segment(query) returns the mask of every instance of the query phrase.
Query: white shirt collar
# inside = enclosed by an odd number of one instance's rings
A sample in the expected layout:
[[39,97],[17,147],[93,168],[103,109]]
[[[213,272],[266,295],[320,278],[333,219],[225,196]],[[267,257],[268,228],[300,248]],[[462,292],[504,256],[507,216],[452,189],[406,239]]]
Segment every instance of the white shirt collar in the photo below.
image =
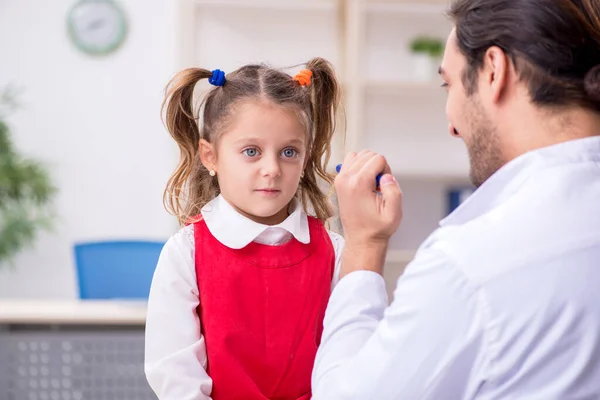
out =
[[551,166],[593,159],[600,161],[600,135],[581,139],[572,140],[531,151],[516,158],[506,164],[487,180],[457,208],[453,212],[440,222],[440,226],[461,225],[490,211],[517,191],[537,170]]
[[282,223],[273,226],[265,225],[253,221],[235,210],[223,196],[220,195],[202,207],[201,213],[211,233],[222,243],[229,248],[238,249],[243,248],[253,241],[269,244],[278,244],[286,240],[286,234],[291,234],[300,242],[306,244],[310,242],[310,237],[307,216],[302,209],[300,202],[294,199],[290,205],[290,214]]

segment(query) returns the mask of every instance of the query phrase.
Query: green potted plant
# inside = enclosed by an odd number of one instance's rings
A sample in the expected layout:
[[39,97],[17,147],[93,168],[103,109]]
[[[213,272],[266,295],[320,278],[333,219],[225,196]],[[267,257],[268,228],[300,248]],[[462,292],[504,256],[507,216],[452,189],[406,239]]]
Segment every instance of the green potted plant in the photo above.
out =
[[16,107],[14,92],[8,88],[0,94],[0,267],[12,262],[15,255],[28,246],[33,244],[40,229],[51,229],[53,219],[52,214],[51,201],[56,191],[45,168],[38,162],[22,155],[15,149],[10,136],[10,128],[6,120],[7,113]]
[[441,39],[427,36],[418,36],[411,41],[409,46],[413,57],[414,69],[414,79],[420,81],[431,81],[437,73],[439,63],[444,51],[444,45]]

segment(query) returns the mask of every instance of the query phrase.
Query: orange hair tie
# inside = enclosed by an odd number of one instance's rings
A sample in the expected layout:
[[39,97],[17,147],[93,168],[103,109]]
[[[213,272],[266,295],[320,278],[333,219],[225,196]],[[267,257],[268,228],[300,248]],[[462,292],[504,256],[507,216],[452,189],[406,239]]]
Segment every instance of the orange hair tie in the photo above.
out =
[[305,69],[303,69],[297,73],[293,79],[298,82],[302,86],[309,86],[311,83],[311,79],[313,74],[311,70]]

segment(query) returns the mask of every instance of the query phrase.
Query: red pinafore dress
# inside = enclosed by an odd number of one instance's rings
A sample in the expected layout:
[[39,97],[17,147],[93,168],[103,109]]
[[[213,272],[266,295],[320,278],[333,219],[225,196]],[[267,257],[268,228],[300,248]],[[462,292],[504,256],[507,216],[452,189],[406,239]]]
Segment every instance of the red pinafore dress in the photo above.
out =
[[241,249],[231,249],[219,242],[210,232],[203,220],[194,223],[195,247],[195,268],[200,297],[198,310],[208,358],[207,372],[213,381],[212,399],[218,400],[308,400],[311,396],[311,375],[317,348],[320,342],[325,311],[330,294],[335,258],[333,246],[323,223],[315,218],[309,216],[310,243],[304,245],[294,238],[278,247],[253,242]]

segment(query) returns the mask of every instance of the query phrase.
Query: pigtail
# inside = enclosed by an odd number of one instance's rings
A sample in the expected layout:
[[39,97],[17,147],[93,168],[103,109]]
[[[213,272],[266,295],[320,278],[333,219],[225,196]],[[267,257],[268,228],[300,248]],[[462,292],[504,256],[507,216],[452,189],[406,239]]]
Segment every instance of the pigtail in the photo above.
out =
[[197,196],[190,196],[191,192],[204,191],[202,198],[207,198],[217,190],[211,178],[201,163],[198,148],[201,136],[196,117],[194,116],[193,101],[194,88],[200,79],[206,79],[212,77],[212,72],[204,69],[190,68],[180,72],[171,80],[167,86],[165,99],[162,104],[161,115],[166,110],[164,114],[164,122],[169,132],[178,145],[180,152],[179,164],[169,180],[163,195],[163,202],[167,210],[178,218],[180,223],[186,223],[193,217],[199,214],[201,206],[189,202],[189,197],[197,198]]
[[327,194],[319,187],[319,178],[325,181],[330,187],[333,183],[333,175],[326,172],[331,154],[331,143],[336,125],[336,118],[340,97],[340,88],[333,67],[325,60],[321,58],[315,58],[307,63],[306,68],[310,72],[311,78],[308,87],[310,97],[312,120],[312,140],[309,157],[300,185],[303,205],[311,204],[318,219],[325,221],[333,216],[333,210]]

